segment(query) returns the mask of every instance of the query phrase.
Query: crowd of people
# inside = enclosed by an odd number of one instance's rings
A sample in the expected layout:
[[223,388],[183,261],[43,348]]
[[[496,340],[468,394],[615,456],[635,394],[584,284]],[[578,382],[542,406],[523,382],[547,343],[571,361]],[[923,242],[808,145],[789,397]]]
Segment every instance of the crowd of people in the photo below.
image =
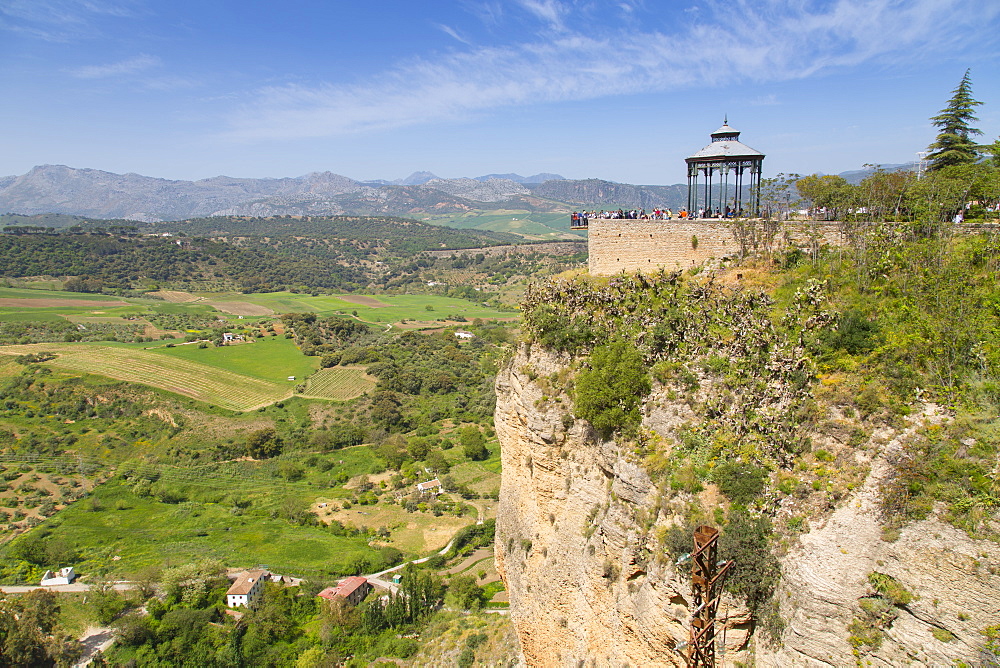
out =
[[582,211],[578,212],[574,211],[571,215],[571,227],[587,226],[589,219],[626,219],[649,220],[672,220],[675,216],[679,219],[730,218],[743,215],[742,211],[737,212],[732,207],[726,206],[724,211],[717,208],[715,210],[700,208],[695,212],[689,212],[684,206],[675,214],[670,208],[657,208],[648,214],[645,209],[618,210]]

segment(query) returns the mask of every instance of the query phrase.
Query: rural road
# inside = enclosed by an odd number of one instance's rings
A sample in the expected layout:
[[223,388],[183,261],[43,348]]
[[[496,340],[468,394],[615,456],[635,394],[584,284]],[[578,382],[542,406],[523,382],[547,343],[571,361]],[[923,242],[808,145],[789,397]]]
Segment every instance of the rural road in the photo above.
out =
[[[397,571],[412,563],[417,564],[425,562],[430,559],[430,556],[418,559],[409,561],[373,574],[363,576],[372,584],[388,590],[393,594],[398,593],[398,585],[380,577],[386,574]],[[451,548],[454,542],[453,538],[444,548],[436,554],[442,555],[446,554]]]
[[79,639],[83,646],[83,653],[79,661],[72,668],[82,668],[90,664],[94,655],[99,651],[104,652],[113,644],[114,638],[112,629],[108,627],[91,627],[86,630],[83,636]]
[[[83,583],[74,583],[69,585],[37,586],[0,586],[0,592],[15,594],[21,594],[40,589],[44,589],[56,592],[77,593],[89,591],[90,585]],[[125,591],[132,588],[132,583],[121,581],[112,584],[112,588],[118,591]]]

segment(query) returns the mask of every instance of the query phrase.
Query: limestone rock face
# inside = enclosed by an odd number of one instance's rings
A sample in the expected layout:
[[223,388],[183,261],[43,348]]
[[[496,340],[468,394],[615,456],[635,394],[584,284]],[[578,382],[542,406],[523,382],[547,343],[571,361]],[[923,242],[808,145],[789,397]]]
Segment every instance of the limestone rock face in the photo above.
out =
[[582,420],[570,424],[571,405],[545,400],[543,390],[529,375],[544,377],[557,373],[569,362],[545,350],[524,348],[498,378],[497,432],[502,446],[503,476],[497,520],[496,563],[510,594],[512,619],[517,628],[525,661],[529,666],[576,666],[580,659],[593,659],[600,665],[681,666],[684,658],[672,648],[687,636],[686,620],[689,585],[674,576],[674,565],[651,558],[650,539],[639,520],[656,504],[657,491],[641,468],[621,457],[615,442],[602,442]]
[[[781,612],[788,625],[780,648],[761,646],[757,652],[757,666],[839,666],[854,663],[850,624],[862,616],[859,601],[872,593],[867,574],[877,572],[889,575],[914,596],[913,602],[895,608],[896,618],[886,630],[880,647],[865,657],[875,665],[944,665],[979,662],[983,628],[1000,623],[1000,546],[990,540],[976,540],[936,517],[905,526],[896,542],[884,542],[878,519],[878,486],[889,471],[886,456],[894,453],[920,422],[941,422],[945,417],[936,406],[929,405],[879,452],[862,487],[828,516],[815,518],[809,530],[782,560],[782,582],[778,595]],[[942,635],[947,641],[934,636],[935,631]]]
[[[501,443],[503,472],[497,516],[496,563],[510,595],[511,613],[526,665],[534,666],[678,666],[685,663],[676,646],[688,637],[690,586],[686,568],[677,568],[665,554],[656,534],[674,521],[670,502],[625,446],[600,439],[584,420],[574,420],[565,387],[571,360],[551,351],[524,345],[497,378],[496,430]],[[868,661],[875,666],[989,664],[980,656],[983,627],[1000,623],[1000,547],[988,540],[975,540],[935,517],[905,527],[896,542],[884,542],[876,511],[878,486],[888,469],[885,457],[898,448],[919,422],[947,419],[942,411],[931,405],[896,432],[880,434],[879,446],[864,457],[870,470],[863,482],[834,507],[815,512],[802,535],[783,539],[782,582],[775,597],[785,626],[778,645],[770,645],[755,634],[751,638],[746,610],[725,597],[719,613],[726,616],[726,660],[761,666],[843,666]],[[859,600],[874,593],[867,578],[873,570],[891,576],[915,597],[895,610],[895,620],[885,628],[881,646],[858,657],[849,641],[851,623],[861,615]],[[659,387],[646,401],[644,426],[665,436],[693,417],[686,404]]]

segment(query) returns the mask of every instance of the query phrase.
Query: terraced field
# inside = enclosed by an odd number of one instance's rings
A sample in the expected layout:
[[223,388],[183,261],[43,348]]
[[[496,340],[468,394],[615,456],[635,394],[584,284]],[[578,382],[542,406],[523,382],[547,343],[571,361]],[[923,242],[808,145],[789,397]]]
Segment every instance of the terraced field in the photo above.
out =
[[245,411],[291,396],[293,385],[256,378],[185,359],[167,356],[139,349],[96,345],[46,344],[35,344],[22,346],[5,346],[0,352],[15,353],[35,352],[46,350],[59,353],[59,357],[47,363],[57,367],[106,376],[119,380],[138,383],[165,390],[232,410]]
[[364,367],[333,367],[319,370],[308,378],[303,396],[344,401],[355,398],[374,388],[376,379],[366,374]]

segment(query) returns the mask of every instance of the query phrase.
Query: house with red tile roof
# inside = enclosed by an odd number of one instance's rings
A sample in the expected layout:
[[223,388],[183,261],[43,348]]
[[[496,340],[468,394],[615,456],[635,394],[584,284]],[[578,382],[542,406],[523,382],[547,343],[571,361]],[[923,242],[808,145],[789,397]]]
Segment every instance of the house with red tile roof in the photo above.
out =
[[340,581],[336,587],[329,587],[319,592],[318,596],[328,600],[333,600],[338,597],[343,598],[353,605],[356,605],[363,601],[371,589],[371,585],[366,578],[359,576],[352,576]]
[[436,478],[429,481],[418,483],[416,486],[418,492],[422,494],[426,493],[433,494],[440,494],[443,490],[442,484],[438,478]]

